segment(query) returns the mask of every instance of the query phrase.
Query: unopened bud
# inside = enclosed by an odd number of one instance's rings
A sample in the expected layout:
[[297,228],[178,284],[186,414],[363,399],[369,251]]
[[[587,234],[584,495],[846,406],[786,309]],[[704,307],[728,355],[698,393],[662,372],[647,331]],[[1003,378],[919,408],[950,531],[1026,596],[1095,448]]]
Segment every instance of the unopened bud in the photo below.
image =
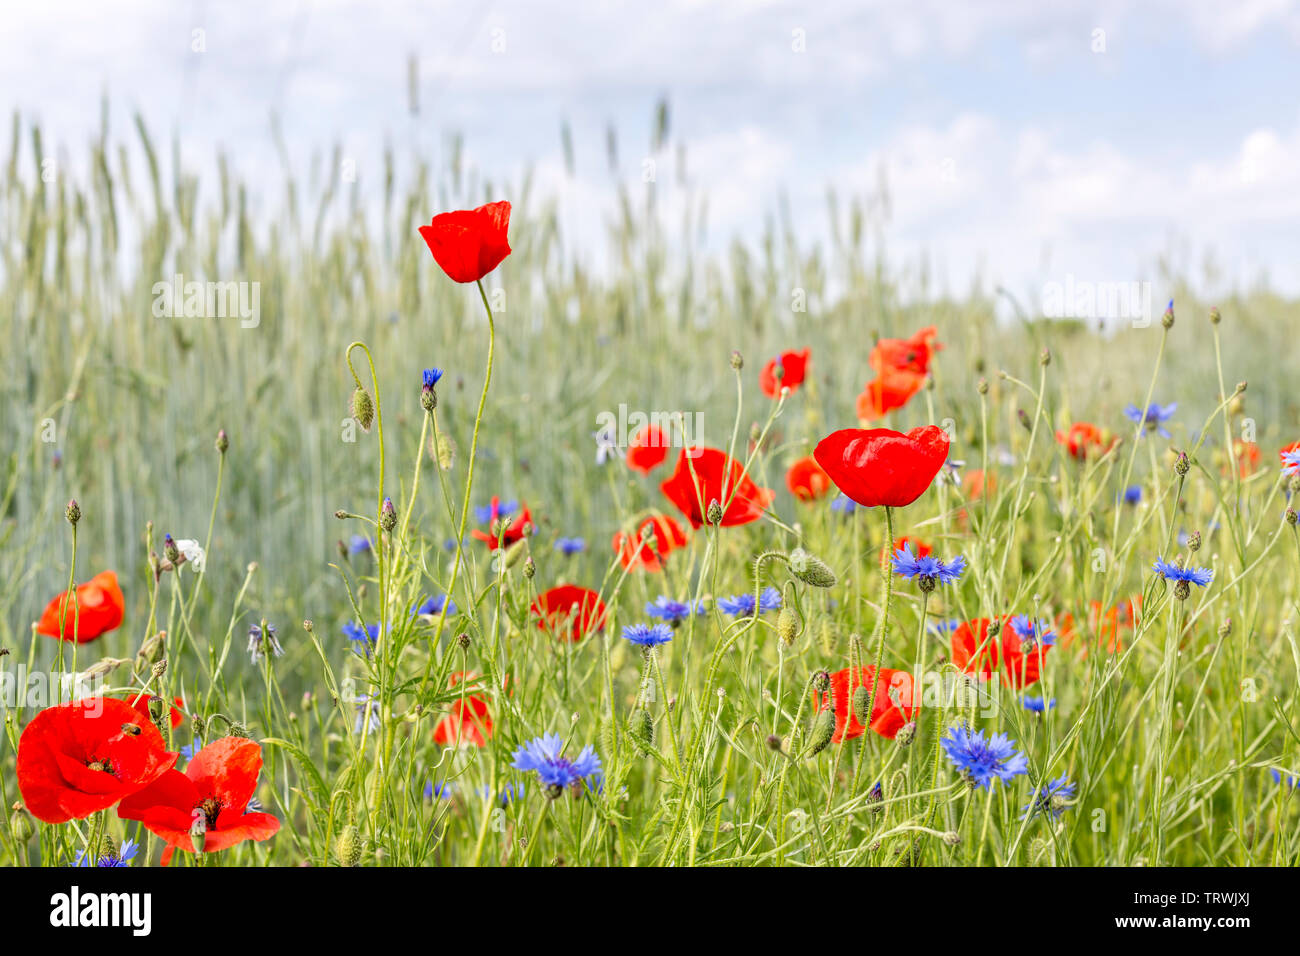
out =
[[1209,312],[1209,319],[1212,324],[1217,325],[1221,322],[1221,313],[1217,307],[1212,307]]
[[1190,471],[1190,461],[1186,453],[1180,451],[1176,459],[1175,466],[1176,473],[1180,476],[1184,476]]
[[819,712],[815,718],[810,731],[807,752],[807,756],[811,757],[821,752],[830,742],[834,734],[835,726],[834,711],[828,708]]
[[901,747],[906,747],[911,745],[915,738],[917,729],[917,724],[913,721],[908,721],[898,732],[895,738],[896,743]]
[[348,824],[343,829],[336,840],[334,846],[335,858],[340,865],[346,867],[355,867],[359,865],[362,857],[362,841],[360,833],[356,825]]
[[65,516],[68,522],[75,527],[81,517],[81,510],[77,501],[73,499],[69,501],[65,511]]
[[216,449],[220,454],[224,455],[227,451],[229,447],[229,441],[227,433],[224,429],[220,429],[217,436],[215,444]]
[[737,350],[733,350],[730,356],[730,364],[733,369],[738,371],[742,369],[744,364],[743,355]]
[[779,639],[785,646],[792,646],[797,637],[799,632],[798,621],[794,613],[787,607],[782,607],[779,613],[776,626]]
[[375,411],[373,402],[367,391],[362,386],[358,385],[352,396],[352,416],[365,432],[369,432],[374,419]]
[[1051,361],[1051,353],[1049,348],[1045,347],[1041,350],[1039,357],[1039,364],[1044,367],[1050,365]]
[[522,570],[525,578],[530,579],[534,577],[536,570],[535,564],[533,559],[530,555],[525,561]]
[[831,588],[837,583],[837,577],[834,571],[822,560],[801,548],[797,548],[789,555],[789,566],[793,574],[809,585],[820,588]]
[[397,521],[397,516],[396,509],[391,499],[386,497],[384,500],[380,510],[379,521],[380,528],[385,532],[391,532],[395,528]]
[[709,504],[706,511],[706,519],[708,524],[715,526],[720,525],[724,517],[724,513],[721,505],[716,499],[712,499]]

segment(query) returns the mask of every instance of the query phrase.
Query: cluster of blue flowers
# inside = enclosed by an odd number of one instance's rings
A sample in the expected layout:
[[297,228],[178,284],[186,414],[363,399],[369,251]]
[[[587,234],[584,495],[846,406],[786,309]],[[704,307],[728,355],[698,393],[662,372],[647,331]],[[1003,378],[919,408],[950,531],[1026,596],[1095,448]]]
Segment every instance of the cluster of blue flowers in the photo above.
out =
[[[751,593],[745,593],[725,598],[719,598],[716,606],[726,614],[733,617],[752,616],[756,613],[755,596]],[[763,613],[780,609],[782,605],[781,593],[777,588],[769,586],[760,593],[757,603],[757,613]]]
[[694,614],[699,615],[705,613],[706,607],[703,599],[683,602],[672,599],[665,595],[661,595],[652,602],[648,602],[645,606],[645,613],[653,617],[657,617],[670,624],[677,624]]

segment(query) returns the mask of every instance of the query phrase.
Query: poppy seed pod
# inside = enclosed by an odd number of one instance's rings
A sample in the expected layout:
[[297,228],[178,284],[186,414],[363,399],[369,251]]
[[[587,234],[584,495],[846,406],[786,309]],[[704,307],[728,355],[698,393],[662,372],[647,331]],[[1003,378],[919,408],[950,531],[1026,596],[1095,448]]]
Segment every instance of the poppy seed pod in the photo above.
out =
[[352,396],[351,404],[353,417],[365,432],[369,432],[374,419],[375,411],[373,402],[367,391],[358,384]]
[[797,548],[789,555],[789,566],[794,575],[809,585],[820,588],[832,588],[837,582],[837,577],[834,571],[824,562],[815,556],[801,548]]

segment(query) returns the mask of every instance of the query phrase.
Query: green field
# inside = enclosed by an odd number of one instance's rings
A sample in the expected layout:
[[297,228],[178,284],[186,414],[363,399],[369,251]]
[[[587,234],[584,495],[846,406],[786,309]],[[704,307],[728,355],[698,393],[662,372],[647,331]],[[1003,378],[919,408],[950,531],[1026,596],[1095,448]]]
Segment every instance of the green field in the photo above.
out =
[[[583,266],[551,196],[400,154],[358,184],[284,168],[284,187],[198,177],[139,123],[91,144],[84,177],[38,175],[54,146],[16,117],[0,199],[4,471],[0,487],[0,673],[7,680],[0,754],[0,864],[64,865],[105,838],[142,844],[132,866],[159,865],[162,842],[111,810],[66,824],[44,825],[25,812],[13,767],[21,733],[45,703],[21,692],[25,675],[84,672],[100,661],[108,692],[183,697],[185,716],[170,749],[234,734],[260,741],[264,763],[256,799],[282,823],[274,838],[174,860],[170,865],[1295,865],[1299,861],[1300,655],[1295,629],[1300,550],[1277,450],[1300,438],[1300,410],[1281,378],[1300,307],[1260,289],[1214,303],[1196,300],[1193,277],[1159,275],[1156,312],[1172,297],[1177,320],[1141,328],[1039,318],[990,287],[953,297],[889,268],[872,202],[830,194],[830,244],[802,244],[780,218],[719,254],[705,243],[707,208],[666,222],[649,187],[620,195],[601,270]],[[892,516],[894,528],[970,565],[960,581],[924,597],[914,582],[881,573],[885,509],[834,510],[830,499],[795,501],[785,471],[833,430],[854,426],[873,342],[932,325],[941,344],[927,387],[880,425],[947,427],[952,458],[994,477],[974,497],[944,481]],[[739,527],[700,527],[657,575],[620,566],[610,540],[659,510],[687,524],[659,490],[678,453],[648,477],[597,457],[597,422],[621,408],[697,415],[704,444],[731,450],[776,497],[764,519]],[[447,279],[416,232],[437,212],[511,200],[510,256],[482,282],[494,309],[495,341],[465,526],[495,494],[529,506],[533,532],[497,562],[483,543],[466,537],[453,587],[453,566],[490,338],[479,290]],[[816,676],[877,659],[934,678],[909,744],[868,733],[812,752]],[[1030,695],[1056,700],[1044,715],[1028,711],[1013,688],[961,678],[938,622],[1016,614],[1051,622],[1058,638]],[[32,632],[50,598],[108,568],[117,571],[126,600],[123,626],[79,647]],[[155,313],[155,284],[173,277],[258,284],[260,320]],[[513,754],[543,732],[560,734],[571,757],[590,744],[603,764],[602,787],[550,796]],[[936,742],[960,724],[1015,740],[1028,772],[972,789]],[[570,582],[599,591],[610,611],[603,631],[562,643],[538,628],[529,607],[541,591]],[[707,601],[650,659],[621,636],[659,595]],[[485,747],[440,745],[434,729],[470,687],[485,700],[494,727]],[[779,351],[810,348],[810,378],[781,402],[761,394],[758,370]],[[1088,623],[1090,601],[1108,609],[1140,593],[1143,613],[1112,654]],[[1084,420],[1120,439],[1110,453],[1075,462],[1054,434]],[[206,543],[206,569],[155,570],[165,534]],[[777,587],[788,612],[729,618],[715,599]],[[1180,601],[1151,563],[1180,556],[1215,575]],[[1139,433],[1124,407],[1178,402],[1168,438]],[[801,546],[836,572],[834,587],[816,588],[791,574],[785,558]],[[1066,775],[1074,797],[1021,819],[1034,787]],[[383,498],[394,501],[398,526],[370,553],[346,553],[354,535],[374,539]],[[369,433],[354,427],[350,360],[379,414]],[[274,625],[284,654],[249,660],[249,626]],[[368,656],[357,652],[343,625],[391,622]],[[414,619],[411,605],[449,591],[458,613]],[[441,367],[436,415],[421,407],[421,371]],[[1233,467],[1231,441],[1259,449],[1259,467]],[[580,536],[586,551],[565,556],[555,544]],[[70,498],[81,508],[75,531],[63,515]]]

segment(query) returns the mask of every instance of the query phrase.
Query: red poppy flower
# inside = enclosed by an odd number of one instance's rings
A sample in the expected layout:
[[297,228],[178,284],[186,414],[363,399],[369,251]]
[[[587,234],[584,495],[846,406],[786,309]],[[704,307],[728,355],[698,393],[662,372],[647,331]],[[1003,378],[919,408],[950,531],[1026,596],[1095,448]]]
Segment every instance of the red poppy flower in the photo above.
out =
[[[433,738],[435,743],[444,746],[456,746],[462,744],[471,744],[478,747],[484,747],[493,734],[493,722],[490,714],[487,700],[473,693],[467,692],[452,703],[450,713],[443,717],[434,728]],[[466,672],[453,672],[449,682],[453,688],[463,680],[474,680],[476,675]]]
[[[1262,457],[1258,444],[1235,439],[1233,443],[1233,454],[1237,464],[1240,477],[1244,478],[1249,476],[1258,470]],[[1222,470],[1226,473],[1227,467]]]
[[743,465],[720,450],[709,448],[682,449],[673,475],[660,486],[663,493],[689,520],[694,529],[704,525],[707,508],[713,500],[725,508],[721,526],[731,526],[744,524],[757,520],[774,498],[773,490],[759,487],[746,473]]
[[[149,710],[149,703],[152,695],[146,694],[134,694],[121,698],[147,721],[152,723],[152,717]],[[174,705],[170,709],[170,726],[174,729],[182,723],[184,716],[183,710],[184,702],[181,697],[174,697]]]
[[810,349],[805,349],[799,352],[787,351],[767,363],[760,372],[759,381],[761,390],[768,396],[774,398],[779,397],[783,388],[788,388],[792,394],[806,378],[808,364],[810,357]]
[[813,456],[806,456],[796,461],[789,469],[786,476],[786,483],[792,494],[801,501],[812,501],[825,495],[833,486],[830,477]]
[[503,201],[487,204],[472,210],[461,210],[435,215],[430,225],[419,227],[419,231],[437,263],[450,278],[459,283],[477,282],[498,266],[511,252],[507,236],[511,211],[510,202]]
[[50,824],[88,817],[149,785],[172,768],[179,755],[166,751],[163,739],[156,727],[125,702],[112,698],[94,697],[50,707],[37,714],[25,728],[19,742],[15,772],[26,807],[37,818]]
[[485,542],[491,549],[504,549],[525,537],[531,522],[531,513],[526,505],[522,506],[519,514],[513,518],[509,515],[502,516],[498,496],[491,498],[490,515],[487,532],[475,529],[470,532],[475,539]]
[[[200,819],[205,827],[204,852],[216,852],[247,840],[263,841],[275,835],[281,822],[271,814],[246,810],[256,791],[258,775],[262,765],[261,745],[247,738],[224,737],[202,748],[189,762],[184,772],[169,770],[149,786],[123,800],[117,811],[122,819],[141,821],[144,827],[162,838],[171,848],[194,853],[192,829]],[[170,852],[164,855],[164,864],[170,860]]]
[[912,371],[888,368],[864,387],[864,391],[858,396],[856,408],[859,421],[868,422],[882,418],[890,411],[904,407],[925,384],[926,376]]
[[1283,456],[1289,453],[1293,453],[1300,450],[1300,441],[1296,441],[1284,447],[1279,450],[1279,459],[1286,465],[1286,460]]
[[613,535],[612,545],[624,568],[631,570],[643,569],[652,572],[660,572],[663,567],[663,559],[674,550],[687,544],[687,536],[678,523],[669,516],[660,515],[647,519],[641,523],[634,533],[617,532]]
[[[920,704],[913,699],[913,678],[909,673],[882,667],[875,689],[870,718],[870,728],[886,739],[894,739],[901,728],[912,719]],[[854,739],[865,733],[866,728],[860,721],[853,708],[853,697],[859,686],[866,686],[870,690],[875,672],[874,666],[869,665],[855,669],[845,669],[831,674],[831,684],[828,691],[822,692],[820,702],[814,691],[814,701],[818,713],[833,705],[835,716],[835,729],[831,742],[838,743],[845,739]]]
[[66,640],[73,640],[75,634],[76,643],[85,644],[120,626],[124,616],[124,599],[114,571],[104,571],[85,583],[75,588],[75,604],[66,600],[66,594],[60,593],[48,603],[37,626],[38,633],[56,638],[60,636],[60,623],[62,619],[62,637]]
[[[1104,611],[1100,602],[1095,600],[1089,602],[1086,639],[1097,638],[1099,645],[1104,645],[1108,653],[1121,653],[1125,647],[1122,638],[1124,631],[1132,631],[1136,626],[1140,612],[1142,596],[1138,594]],[[1070,646],[1077,635],[1073,613],[1063,612],[1056,620],[1059,643],[1064,647]]]
[[905,434],[887,429],[841,429],[821,440],[814,452],[816,459],[843,493],[860,505],[871,507],[882,505],[897,507],[909,505],[923,494],[946,461],[949,445],[947,434],[935,425],[913,429]]
[[1078,422],[1071,425],[1067,431],[1056,431],[1056,441],[1065,446],[1069,456],[1077,461],[1085,461],[1092,455],[1103,454],[1115,445],[1117,440],[1109,433],[1090,423]]
[[931,546],[917,538],[909,536],[903,536],[895,540],[892,550],[887,547],[882,549],[881,554],[882,566],[889,564],[895,552],[902,549],[906,546],[910,546],[913,554],[917,558],[929,556],[934,552]]
[[943,348],[942,344],[931,342],[937,334],[936,326],[928,326],[907,339],[879,339],[873,348],[869,358],[870,365],[876,372],[882,375],[890,371],[904,371],[923,376],[928,373],[933,353]]
[[1010,625],[1011,616],[1003,618],[1000,633],[990,640],[988,633],[990,622],[988,618],[979,618],[961,624],[953,633],[951,640],[951,658],[953,663],[967,673],[978,674],[983,680],[988,680],[1001,663],[1003,684],[1019,690],[1040,680],[1044,655],[1054,646],[1038,642],[1026,643]]
[[605,605],[595,591],[572,585],[562,585],[541,593],[534,601],[530,609],[538,619],[538,628],[551,633],[559,639],[577,642],[592,631],[604,630],[607,613]]
[[637,430],[630,439],[626,459],[628,467],[646,474],[664,462],[667,456],[670,443],[668,436],[656,425],[647,425]]

